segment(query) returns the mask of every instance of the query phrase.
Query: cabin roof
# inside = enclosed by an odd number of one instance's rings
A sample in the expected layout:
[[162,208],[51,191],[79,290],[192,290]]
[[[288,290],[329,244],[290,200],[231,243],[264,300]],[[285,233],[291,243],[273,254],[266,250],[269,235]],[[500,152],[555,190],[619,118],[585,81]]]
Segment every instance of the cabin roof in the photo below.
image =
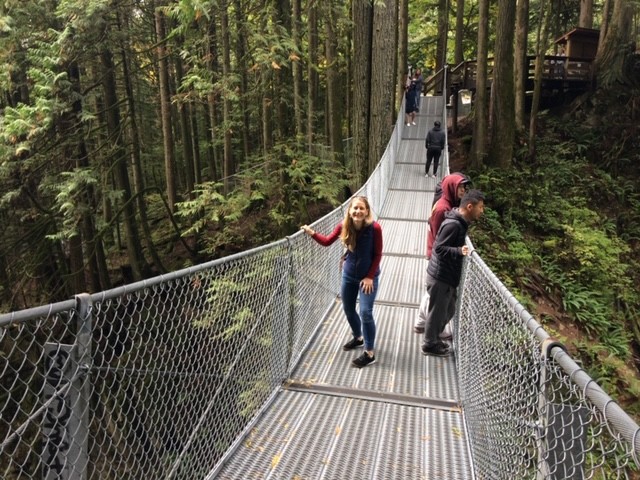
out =
[[570,38],[576,37],[584,39],[598,39],[599,37],[600,31],[596,29],[592,29],[577,27],[564,34],[556,39],[553,43],[560,44],[564,44],[568,42]]

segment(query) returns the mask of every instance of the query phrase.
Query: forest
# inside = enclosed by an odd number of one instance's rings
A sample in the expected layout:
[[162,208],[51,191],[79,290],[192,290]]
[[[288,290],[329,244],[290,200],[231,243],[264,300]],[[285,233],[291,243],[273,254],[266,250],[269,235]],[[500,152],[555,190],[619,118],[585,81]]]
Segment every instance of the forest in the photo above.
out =
[[[7,0],[0,5],[0,215],[3,225],[0,244],[0,311],[7,312],[67,299],[79,292],[96,292],[250,248],[285,236],[345,200],[368,176],[384,151],[400,107],[409,64],[431,75],[473,59],[478,68],[472,112],[449,134],[453,166],[466,172],[489,197],[487,216],[471,233],[474,243],[495,273],[596,378],[636,415],[640,414],[640,254],[640,69],[638,4],[630,0],[430,0],[355,0],[351,2],[284,0],[61,0],[55,1]],[[533,91],[525,91],[526,58],[560,54],[555,40],[575,28],[598,30],[598,49],[591,63],[590,85],[582,94],[550,106],[541,82],[543,61],[536,61]]]

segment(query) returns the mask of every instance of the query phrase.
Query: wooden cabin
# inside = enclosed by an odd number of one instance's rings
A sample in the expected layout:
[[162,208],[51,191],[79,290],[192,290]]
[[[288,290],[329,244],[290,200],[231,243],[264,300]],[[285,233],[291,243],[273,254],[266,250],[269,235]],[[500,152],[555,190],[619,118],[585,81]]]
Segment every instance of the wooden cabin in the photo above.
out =
[[563,48],[563,55],[569,57],[578,59],[591,60],[595,58],[598,47],[600,32],[599,30],[583,28],[575,28],[556,39],[554,43]]

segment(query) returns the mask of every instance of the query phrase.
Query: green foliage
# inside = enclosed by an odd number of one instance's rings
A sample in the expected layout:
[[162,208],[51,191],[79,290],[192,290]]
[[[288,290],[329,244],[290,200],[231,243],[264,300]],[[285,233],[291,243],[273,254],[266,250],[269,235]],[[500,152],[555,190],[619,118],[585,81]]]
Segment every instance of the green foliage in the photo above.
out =
[[196,187],[194,199],[179,203],[176,215],[189,223],[183,235],[187,236],[206,233],[205,252],[212,253],[232,243],[240,248],[250,240],[253,245],[268,242],[289,234],[300,224],[311,220],[307,206],[323,203],[333,206],[341,204],[341,196],[349,178],[330,156],[315,156],[307,154],[302,144],[290,142],[276,145],[266,157],[254,159],[255,165],[249,166],[236,175],[236,188],[225,197],[222,183],[208,182]]
[[606,300],[613,301],[616,297],[617,292],[632,288],[628,274],[628,265],[620,260],[626,257],[629,251],[629,246],[616,236],[614,232],[609,232],[606,224],[597,213],[585,207],[581,208],[568,208],[566,223],[562,225],[564,233],[564,237],[561,242],[561,248],[558,252],[558,258],[565,265],[569,267],[569,278],[585,285],[589,285],[592,290],[602,292]]
[[[590,342],[576,343],[581,354],[593,361],[601,350],[608,352],[612,360],[593,367],[599,384],[616,386],[620,366],[632,359],[631,347],[637,327],[634,313],[640,309],[640,296],[637,290],[639,267],[631,247],[640,234],[639,193],[637,183],[627,178],[612,176],[589,159],[599,152],[599,138],[586,129],[572,128],[570,137],[562,125],[554,124],[546,130],[550,133],[539,139],[537,163],[517,162],[513,169],[470,172],[475,184],[488,194],[486,215],[470,232],[472,240],[489,265],[510,289],[535,296],[545,295],[560,307],[556,317],[550,320],[578,325]],[[624,388],[632,395],[637,395],[637,385],[629,383]],[[580,342],[575,338],[569,338],[567,342]]]
[[69,172],[64,172],[57,176],[49,177],[45,178],[41,185],[41,189],[54,196],[55,200],[53,204],[53,208],[61,219],[61,228],[55,233],[47,236],[48,238],[58,240],[65,240],[79,234],[79,225],[83,215],[89,213],[89,207],[86,202],[87,188],[91,186],[95,186],[99,183],[95,176],[95,172],[88,168],[82,169],[79,168]]

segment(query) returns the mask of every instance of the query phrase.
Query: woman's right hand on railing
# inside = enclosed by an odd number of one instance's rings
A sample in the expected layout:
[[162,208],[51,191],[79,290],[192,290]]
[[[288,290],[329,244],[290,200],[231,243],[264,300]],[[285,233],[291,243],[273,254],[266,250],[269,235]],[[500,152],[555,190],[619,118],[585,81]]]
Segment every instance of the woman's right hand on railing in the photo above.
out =
[[303,231],[310,236],[312,236],[316,233],[315,232],[312,228],[307,225],[303,225],[299,228]]

